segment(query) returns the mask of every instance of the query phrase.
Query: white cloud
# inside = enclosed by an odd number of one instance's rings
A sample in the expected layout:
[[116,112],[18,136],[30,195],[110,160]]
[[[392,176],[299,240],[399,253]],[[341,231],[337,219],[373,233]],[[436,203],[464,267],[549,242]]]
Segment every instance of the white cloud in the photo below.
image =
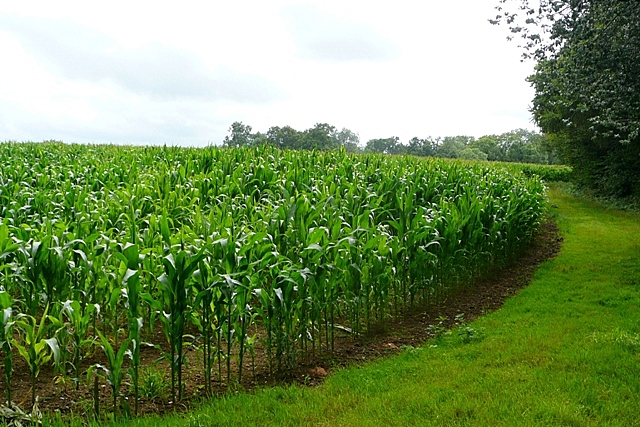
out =
[[129,91],[159,100],[188,98],[205,99],[211,101],[254,102],[267,102],[278,98],[278,91],[271,82],[260,76],[235,71],[226,66],[208,69],[197,55],[187,50],[162,45],[156,42],[130,49],[124,49],[105,35],[71,22],[63,21],[21,20],[3,21],[3,28],[12,32],[34,56],[46,62],[52,70],[67,78],[100,84],[104,81],[109,81]]
[[338,17],[312,5],[295,5],[284,8],[284,12],[302,58],[312,60],[345,62],[354,61],[380,61],[391,60],[397,53],[397,47],[388,39],[379,33],[372,27],[357,21]]
[[363,140],[396,135],[405,141],[412,137],[500,133],[519,127],[532,128],[527,108],[534,92],[524,80],[532,71],[532,64],[521,64],[516,45],[505,42],[506,30],[490,26],[486,20],[494,15],[494,0],[453,0],[449,2],[399,0],[390,4],[359,1],[275,1],[217,2],[187,1],[180,3],[114,1],[99,7],[90,2],[7,2],[0,4],[0,54],[4,61],[0,71],[0,139],[33,140],[56,138],[71,142],[99,142],[201,145],[221,142],[232,122],[238,120],[264,132],[271,126],[290,125],[302,131],[320,121],[357,131]]

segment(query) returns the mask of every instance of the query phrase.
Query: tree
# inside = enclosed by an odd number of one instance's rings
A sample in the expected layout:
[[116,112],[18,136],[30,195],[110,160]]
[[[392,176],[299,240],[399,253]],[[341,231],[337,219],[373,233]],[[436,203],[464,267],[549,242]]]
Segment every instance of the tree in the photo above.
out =
[[251,135],[253,145],[257,146],[262,145],[270,143],[266,134],[261,132],[257,132]]
[[253,144],[253,138],[251,133],[252,127],[237,121],[232,124],[229,129],[230,135],[226,136],[223,141],[223,146],[228,147],[232,147],[249,146]]
[[496,135],[487,135],[481,137],[470,144],[471,148],[476,148],[481,151],[486,155],[486,159],[490,161],[504,161],[506,156],[503,149],[499,146],[498,141],[499,137]]
[[401,145],[398,138],[394,136],[394,137],[374,139],[368,140],[365,147],[365,151],[374,153],[393,154],[401,154],[402,148],[397,146]]
[[408,144],[407,150],[407,154],[418,156],[431,156],[435,155],[435,147],[436,143],[428,139],[421,139],[417,137],[413,137]]
[[440,157],[453,158],[457,158],[461,157],[461,153],[469,144],[473,143],[475,139],[469,136],[456,136],[452,137],[446,137],[442,139],[436,149],[436,156]]
[[509,162],[536,163],[544,164],[549,163],[549,159],[548,148],[543,145],[544,136],[536,132],[524,129],[517,129],[497,136],[497,143],[502,153],[502,160]]
[[506,0],[500,0],[498,8],[500,13],[492,23],[506,22],[513,33],[522,37],[523,56],[537,60],[536,72],[529,79],[535,90],[532,111],[535,120],[563,160],[573,166],[578,183],[601,194],[623,197],[640,197],[640,75],[640,2],[612,0],[542,0],[534,7],[529,0],[519,0],[517,10],[506,10]]
[[310,150],[314,149],[323,150],[330,150],[338,148],[339,144],[338,140],[336,136],[337,131],[335,127],[325,123],[317,123],[314,127],[306,130],[301,140],[302,142],[300,148]]
[[355,153],[361,151],[360,145],[360,140],[359,135],[346,128],[344,128],[335,134],[339,147],[344,147],[347,152]]
[[281,149],[301,149],[303,134],[290,126],[279,127],[277,126],[272,126],[267,132],[267,139],[269,143]]
[[487,154],[477,148],[470,146],[465,147],[459,154],[459,158],[463,159],[472,160],[487,160]]

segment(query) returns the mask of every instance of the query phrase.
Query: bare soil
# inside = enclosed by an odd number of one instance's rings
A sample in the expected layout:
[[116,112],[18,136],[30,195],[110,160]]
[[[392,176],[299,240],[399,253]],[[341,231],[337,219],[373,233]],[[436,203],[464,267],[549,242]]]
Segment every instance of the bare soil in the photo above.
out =
[[[405,346],[419,346],[434,336],[436,332],[451,328],[462,321],[466,322],[500,307],[505,300],[530,283],[537,268],[541,263],[558,255],[562,240],[554,222],[545,222],[530,247],[517,257],[515,262],[442,301],[387,320],[384,326],[362,336],[354,336],[346,332],[336,334],[334,351],[328,353],[323,349],[322,355],[310,356],[300,361],[297,368],[270,375],[266,356],[260,345],[256,345],[255,366],[251,362],[251,357],[247,354],[244,366],[244,377],[241,383],[227,384],[224,369],[221,380],[215,373],[213,379],[215,392],[220,394],[240,390],[252,391],[256,388],[286,383],[297,383],[313,386],[321,383],[333,370],[397,353]],[[164,395],[152,399],[142,398],[140,402],[140,414],[146,414],[185,410],[197,404],[203,397],[203,385],[204,379],[200,352],[187,347],[187,365],[183,372],[183,380],[186,384],[183,402],[172,403],[169,396],[170,372],[167,362],[159,361],[161,354],[157,349],[142,347],[143,365],[164,376]],[[48,413],[74,414],[92,417],[94,413],[94,403],[92,395],[93,383],[81,382],[77,391],[75,384],[62,376],[54,377],[51,366],[45,366],[41,372],[37,382],[38,405],[41,411]],[[27,411],[31,408],[31,382],[27,367],[23,359],[16,353],[14,359],[14,371],[12,389],[13,401]],[[101,379],[98,385],[101,412],[110,412],[112,407],[109,385]],[[119,411],[125,412],[128,405],[133,414],[133,398],[128,384],[124,384],[122,390],[124,396],[119,402]],[[83,365],[84,371],[93,364],[106,362],[99,348]],[[158,324],[153,342],[164,344],[165,340]],[[2,380],[0,399],[4,400],[4,384]],[[4,379],[4,373],[0,365],[0,378]]]

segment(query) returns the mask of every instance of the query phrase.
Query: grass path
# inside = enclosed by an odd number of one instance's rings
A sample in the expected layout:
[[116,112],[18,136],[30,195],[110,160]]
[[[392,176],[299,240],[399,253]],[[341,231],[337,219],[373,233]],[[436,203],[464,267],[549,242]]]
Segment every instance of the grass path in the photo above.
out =
[[127,424],[145,426],[167,425],[196,426],[223,425],[289,426],[306,425],[346,426],[640,426],[640,215],[605,209],[597,204],[572,197],[553,187],[550,192],[552,210],[565,240],[560,255],[542,266],[531,285],[506,302],[502,309],[446,334],[417,349],[407,349],[398,356],[333,374],[323,386],[313,389],[295,387],[268,389],[252,395],[241,394],[216,401],[194,412],[165,419],[141,419]]

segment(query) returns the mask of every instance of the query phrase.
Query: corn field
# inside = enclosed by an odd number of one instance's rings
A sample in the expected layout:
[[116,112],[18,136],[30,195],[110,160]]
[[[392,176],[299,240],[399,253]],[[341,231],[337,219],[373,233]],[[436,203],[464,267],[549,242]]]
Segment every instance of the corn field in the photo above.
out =
[[[19,357],[29,365],[34,402],[40,369],[46,367],[72,379],[78,388],[109,384],[115,412],[124,382],[132,384],[137,409],[141,345],[152,345],[161,350],[170,367],[172,400],[184,399],[182,379],[185,340],[197,343],[201,354],[204,390],[210,392],[213,377],[230,383],[252,373],[242,371],[259,342],[273,371],[289,369],[308,354],[332,351],[338,329],[359,335],[421,305],[439,300],[505,262],[530,241],[544,215],[544,188],[539,179],[481,164],[471,165],[442,160],[374,155],[350,155],[344,152],[289,152],[267,147],[244,149],[62,145],[58,143],[0,143],[0,350],[6,403],[11,403],[12,366]],[[83,360],[94,352],[102,353],[104,362],[84,369]],[[164,331],[165,341],[149,342],[158,330]]]

